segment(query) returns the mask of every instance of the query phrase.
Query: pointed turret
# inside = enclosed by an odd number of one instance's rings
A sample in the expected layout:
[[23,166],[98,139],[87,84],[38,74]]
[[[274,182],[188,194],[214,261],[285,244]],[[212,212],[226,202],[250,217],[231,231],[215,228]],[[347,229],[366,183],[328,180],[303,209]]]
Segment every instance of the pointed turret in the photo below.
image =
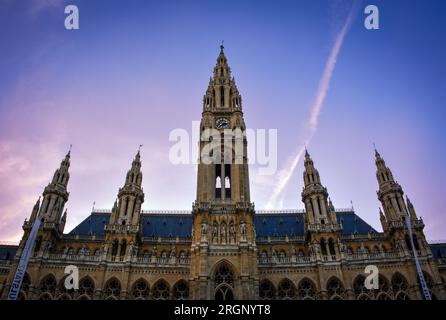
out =
[[32,213],[30,218],[30,222],[31,222],[35,221],[35,217],[36,218],[39,211],[40,205],[40,201],[41,197],[39,195],[39,197],[33,208]]
[[378,182],[380,186],[394,182],[393,174],[392,174],[391,170],[387,167],[385,162],[384,160],[376,149],[375,150],[375,161],[377,169],[376,175]]
[[319,224],[337,224],[336,216],[331,209],[328,203],[328,193],[326,188],[321,183],[321,182],[318,170],[314,166],[314,162],[306,149],[304,163],[305,169],[303,174],[304,182],[304,189],[302,193],[302,201],[304,202],[309,222]]
[[224,52],[224,46],[220,45],[220,52],[217,58],[216,64],[213,71],[213,77],[211,77],[206,93],[203,99],[204,106],[203,107],[203,111],[234,111],[241,110],[242,106],[241,104],[242,100],[236,85],[234,77],[231,76],[231,70]]
[[410,216],[411,220],[415,220],[417,219],[417,215],[416,214],[415,209],[409,198],[406,195],[406,199],[408,211]]
[[407,212],[406,205],[403,198],[404,193],[400,185],[395,181],[392,173],[390,169],[386,164],[384,160],[381,156],[379,152],[375,148],[375,161],[377,169],[376,176],[378,181],[379,189],[377,193],[378,197],[382,204],[386,218],[389,223],[393,221],[401,221]]
[[68,201],[69,194],[67,190],[67,187],[70,175],[69,174],[70,161],[71,147],[70,149],[61,163],[59,168],[54,173],[52,181],[47,186],[44,190],[43,195],[42,205],[40,207],[39,216],[45,219],[46,223],[47,222],[59,223],[61,218],[65,203]]
[[319,174],[317,170],[314,166],[313,160],[312,159],[307,150],[305,150],[305,159],[304,163],[305,169],[303,174],[304,176],[304,183],[305,187],[315,184],[316,184],[320,185],[321,183]]
[[142,182],[141,161],[140,151],[139,149],[132,163],[131,168],[127,171],[125,182],[123,187],[119,189],[118,196],[118,202],[115,202],[110,219],[110,224],[115,224],[126,225],[130,224],[134,225],[139,223],[139,219],[141,206],[144,201],[144,194],[141,186]]

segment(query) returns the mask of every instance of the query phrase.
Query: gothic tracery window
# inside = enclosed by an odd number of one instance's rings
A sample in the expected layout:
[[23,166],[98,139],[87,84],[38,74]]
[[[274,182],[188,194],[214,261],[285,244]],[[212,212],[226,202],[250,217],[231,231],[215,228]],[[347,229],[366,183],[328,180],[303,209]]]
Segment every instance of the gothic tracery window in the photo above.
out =
[[165,300],[169,299],[170,293],[170,291],[169,286],[167,282],[163,280],[158,280],[152,287],[152,298],[156,300]]
[[182,280],[180,280],[174,285],[172,295],[173,293],[173,298],[176,300],[187,300],[189,297],[189,287],[186,281]]
[[289,280],[288,279],[284,279],[279,283],[278,288],[278,298],[284,300],[296,299],[296,288],[294,284]]
[[41,280],[39,288],[41,293],[41,298],[45,299],[49,297],[48,301],[52,297],[54,297],[56,290],[57,284],[56,280],[54,276],[50,274],[45,277]]
[[312,300],[316,298],[316,288],[314,284],[311,280],[304,278],[306,279],[301,280],[298,286],[298,295],[299,299],[304,300]]
[[225,283],[230,285],[233,286],[234,279],[234,275],[232,271],[227,265],[223,264],[217,269],[217,270],[215,274],[215,284],[216,286],[220,284]]
[[405,291],[408,289],[408,285],[407,281],[404,276],[397,272],[393,276],[391,282],[393,292],[396,294],[401,291]]
[[104,294],[106,298],[106,299],[113,298],[119,298],[121,291],[121,286],[120,281],[115,278],[111,278],[113,279],[108,280],[104,288]]
[[353,283],[353,290],[357,298],[362,300],[367,299],[363,296],[369,294],[369,290],[365,288],[365,276],[361,275],[358,275],[355,279]]
[[275,289],[273,284],[268,280],[265,279],[261,281],[259,287],[259,293],[260,299],[265,300],[273,300],[275,297]]
[[79,282],[79,295],[81,296],[86,295],[90,297],[91,299],[93,296],[95,287],[93,281],[88,277],[83,277]]
[[327,283],[327,291],[329,299],[342,299],[343,297],[344,291],[345,291],[343,286],[339,279],[335,278],[337,277],[332,277]]
[[136,282],[135,283],[132,288],[131,294],[134,299],[143,300],[145,300],[149,298],[149,294],[150,292],[148,283],[143,279],[141,279]]

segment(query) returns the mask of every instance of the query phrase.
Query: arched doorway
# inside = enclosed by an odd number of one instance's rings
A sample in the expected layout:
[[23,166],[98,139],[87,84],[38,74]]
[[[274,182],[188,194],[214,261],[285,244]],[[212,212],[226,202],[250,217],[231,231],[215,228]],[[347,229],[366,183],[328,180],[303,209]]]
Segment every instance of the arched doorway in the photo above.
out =
[[214,273],[214,289],[215,287],[214,296],[215,300],[225,300],[227,301],[234,300],[233,285],[234,287],[234,273],[232,270],[232,268],[225,263],[223,263],[217,267]]

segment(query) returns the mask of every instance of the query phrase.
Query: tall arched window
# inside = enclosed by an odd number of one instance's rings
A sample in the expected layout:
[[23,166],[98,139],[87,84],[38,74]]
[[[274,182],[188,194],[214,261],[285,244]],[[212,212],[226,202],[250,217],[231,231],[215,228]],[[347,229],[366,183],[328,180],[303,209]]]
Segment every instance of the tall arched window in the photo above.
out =
[[234,274],[232,270],[225,264],[221,264],[216,270],[214,275],[215,295],[215,300],[233,300],[234,298],[233,292],[234,280]]
[[216,184],[215,186],[216,188],[220,188],[222,187],[221,180],[220,176],[217,176],[216,180]]
[[333,239],[330,238],[328,243],[330,254],[334,256],[335,255],[336,255],[335,247]]
[[184,280],[180,280],[174,285],[172,295],[173,295],[173,299],[178,300],[187,300],[189,297],[189,288],[188,283]]
[[116,256],[118,252],[117,253],[118,249],[119,243],[117,239],[116,238],[113,242],[112,247],[112,256]]
[[323,255],[327,255],[327,252],[326,243],[325,239],[321,239],[320,243],[321,249],[321,251]]
[[296,288],[294,284],[288,279],[284,279],[279,283],[278,288],[278,298],[283,300],[287,300],[296,299]]
[[126,249],[127,243],[125,239],[124,238],[121,242],[120,256],[124,256],[126,252]]
[[[224,87],[222,86],[221,85],[220,90],[221,106],[224,107],[225,103],[224,91]],[[223,73],[223,68],[222,70],[222,75]]]

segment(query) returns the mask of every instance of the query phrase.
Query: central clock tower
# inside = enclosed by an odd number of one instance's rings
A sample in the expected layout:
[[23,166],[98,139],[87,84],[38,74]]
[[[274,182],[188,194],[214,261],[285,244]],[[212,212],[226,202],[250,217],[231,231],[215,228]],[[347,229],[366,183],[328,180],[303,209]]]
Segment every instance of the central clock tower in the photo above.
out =
[[224,46],[221,50],[206,92],[203,99],[203,109],[200,127],[200,152],[197,179],[197,195],[193,207],[193,222],[191,256],[191,293],[193,299],[254,299],[258,296],[257,253],[254,224],[254,205],[250,202],[249,179],[247,156],[247,143],[242,108],[242,100],[224,53]]

